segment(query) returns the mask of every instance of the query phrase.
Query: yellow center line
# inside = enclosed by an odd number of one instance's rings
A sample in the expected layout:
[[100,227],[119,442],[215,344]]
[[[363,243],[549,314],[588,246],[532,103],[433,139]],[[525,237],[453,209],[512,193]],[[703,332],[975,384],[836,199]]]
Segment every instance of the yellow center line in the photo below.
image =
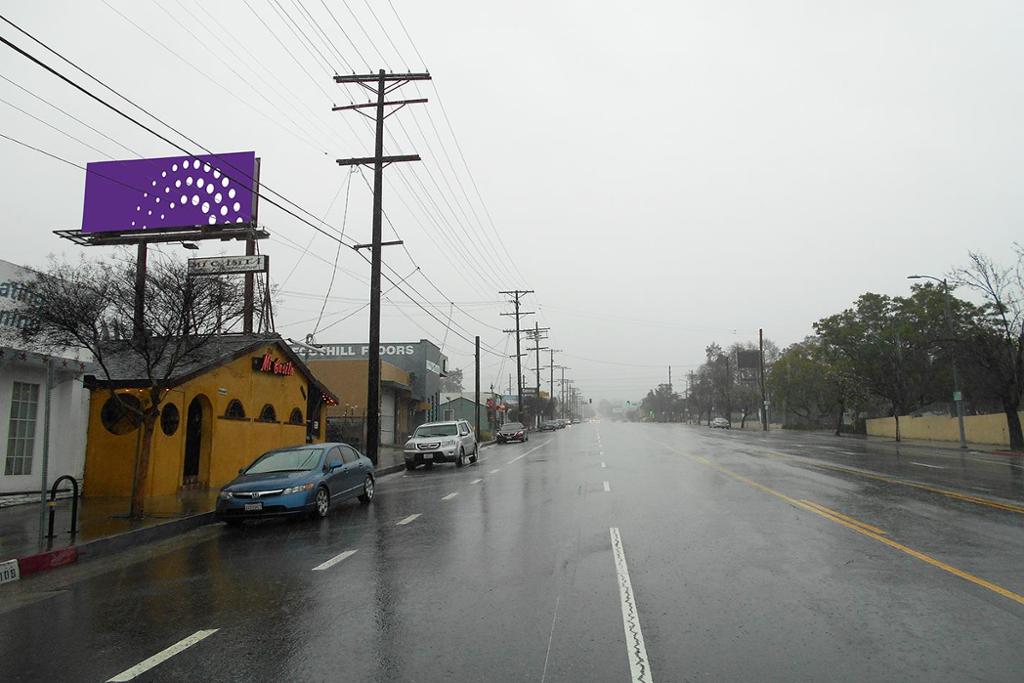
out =
[[915,550],[860,525],[862,523],[847,520],[818,508],[813,504],[795,499],[712,462],[705,458],[682,453],[671,446],[661,443],[662,446],[693,460],[700,462],[713,469],[763,492],[776,497],[794,506],[811,512],[888,546],[962,579],[984,588],[1024,606],[1024,596],[941,561],[925,553]]
[[999,501],[969,494],[962,493],[930,485],[911,482],[880,474],[866,472],[838,465],[827,463],[816,462],[782,453],[768,453],[775,459],[779,459],[806,464],[817,468],[830,470],[890,483],[902,485],[946,496],[951,498],[1020,514],[1024,514],[1024,506]]
[[818,503],[802,498],[802,502],[828,514],[856,525],[860,527],[881,535],[887,535],[885,531],[879,528],[844,514],[838,512]]

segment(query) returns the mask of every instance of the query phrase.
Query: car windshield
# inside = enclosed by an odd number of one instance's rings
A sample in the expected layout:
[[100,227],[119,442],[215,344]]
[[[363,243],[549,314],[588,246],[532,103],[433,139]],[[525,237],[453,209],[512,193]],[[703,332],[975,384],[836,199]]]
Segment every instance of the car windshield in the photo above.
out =
[[517,431],[523,429],[523,424],[516,422],[511,422],[506,424],[500,429],[503,431]]
[[454,436],[458,434],[458,428],[456,424],[453,423],[449,424],[444,424],[422,425],[415,430],[414,437],[437,437]]
[[246,470],[245,474],[259,474],[275,472],[306,471],[314,469],[318,465],[322,452],[322,448],[302,448],[268,452]]

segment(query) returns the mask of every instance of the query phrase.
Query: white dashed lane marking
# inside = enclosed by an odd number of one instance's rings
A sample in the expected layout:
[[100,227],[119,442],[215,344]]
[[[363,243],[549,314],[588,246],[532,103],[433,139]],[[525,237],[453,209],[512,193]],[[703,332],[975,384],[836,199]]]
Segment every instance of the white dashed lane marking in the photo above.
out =
[[415,513],[404,518],[395,524],[398,525],[406,525],[417,519],[422,513]]
[[457,496],[459,492],[452,492],[442,497],[441,500],[444,501],[450,500]]
[[109,679],[109,682],[119,682],[132,680],[188,648],[217,632],[217,628],[207,630],[200,630],[134,666]]
[[605,462],[601,462],[601,468],[606,468],[606,464]]
[[604,481],[603,484],[603,488],[605,492],[609,492],[611,491],[610,484],[608,481]]
[[640,624],[636,603],[629,575],[620,533],[618,527],[611,527],[610,532],[613,553],[618,581],[623,622],[632,682],[636,683],[644,681],[649,682],[653,681]]
[[347,550],[317,566],[312,569],[314,571],[323,571],[341,562],[357,552],[354,548],[353,550]]
[[489,474],[494,474],[500,472],[500,468],[496,469],[494,469],[489,472]]
[[477,478],[471,482],[471,484],[475,484],[479,483],[483,481],[483,479]]

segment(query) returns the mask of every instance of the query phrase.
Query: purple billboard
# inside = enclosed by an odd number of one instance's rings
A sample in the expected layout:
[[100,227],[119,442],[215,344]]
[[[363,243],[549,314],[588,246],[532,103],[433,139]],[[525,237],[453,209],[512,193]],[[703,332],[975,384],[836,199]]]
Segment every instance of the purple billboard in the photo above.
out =
[[87,163],[82,232],[134,231],[152,229],[251,223],[253,216],[253,191],[256,168],[255,151],[219,154],[95,162]]

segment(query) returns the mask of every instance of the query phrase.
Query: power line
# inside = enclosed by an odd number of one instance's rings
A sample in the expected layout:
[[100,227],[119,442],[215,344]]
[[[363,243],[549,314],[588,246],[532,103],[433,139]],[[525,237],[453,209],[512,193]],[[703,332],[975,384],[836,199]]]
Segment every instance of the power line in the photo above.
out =
[[55,104],[33,92],[12,80],[0,74],[0,78],[24,92],[30,96],[56,110],[104,138],[137,156],[142,157],[140,153],[109,136]]
[[363,0],[369,12],[383,33],[398,57],[405,67],[407,71],[411,71],[411,70],[407,62],[385,28],[369,1],[370,0]]
[[[332,269],[330,281],[321,306],[320,315],[314,328],[313,335],[317,332],[321,320],[334,284],[337,271],[337,266],[343,244],[339,238]],[[346,225],[350,194],[352,173],[348,173],[348,178],[342,224],[342,238]]]
[[354,50],[361,61],[363,61],[367,71],[371,70],[370,64],[364,57],[336,17],[324,0],[320,0],[322,5]]
[[[192,152],[115,106],[68,77],[62,74],[2,36],[0,41],[21,55],[82,93],[175,148],[186,154],[192,155]],[[126,96],[117,91],[5,17],[0,15],[1,19],[63,61],[84,74],[137,109],[211,155],[219,159],[215,154],[179,130],[171,126]],[[262,193],[254,190],[254,194],[303,223],[333,240],[343,241],[303,217]],[[399,284],[394,282],[390,277],[385,276],[400,292],[438,323],[445,323],[422,305]],[[311,212],[266,186],[261,184],[261,189],[271,192],[301,211],[316,218]],[[78,165],[34,147],[35,150],[71,164]],[[468,342],[474,342],[461,333],[453,330],[456,335]],[[363,259],[369,263],[369,258],[360,253]],[[7,138],[20,144],[25,144],[11,138]],[[419,292],[410,285],[410,289]],[[495,352],[487,350],[496,356]]]
[[416,46],[391,0],[387,0],[390,7],[410,44],[425,70],[428,70],[426,63]]
[[101,150],[89,144],[69,133],[55,126],[14,104],[4,99],[0,98],[0,102],[20,112],[26,116],[58,133],[76,142],[109,159],[112,159],[112,156]]

